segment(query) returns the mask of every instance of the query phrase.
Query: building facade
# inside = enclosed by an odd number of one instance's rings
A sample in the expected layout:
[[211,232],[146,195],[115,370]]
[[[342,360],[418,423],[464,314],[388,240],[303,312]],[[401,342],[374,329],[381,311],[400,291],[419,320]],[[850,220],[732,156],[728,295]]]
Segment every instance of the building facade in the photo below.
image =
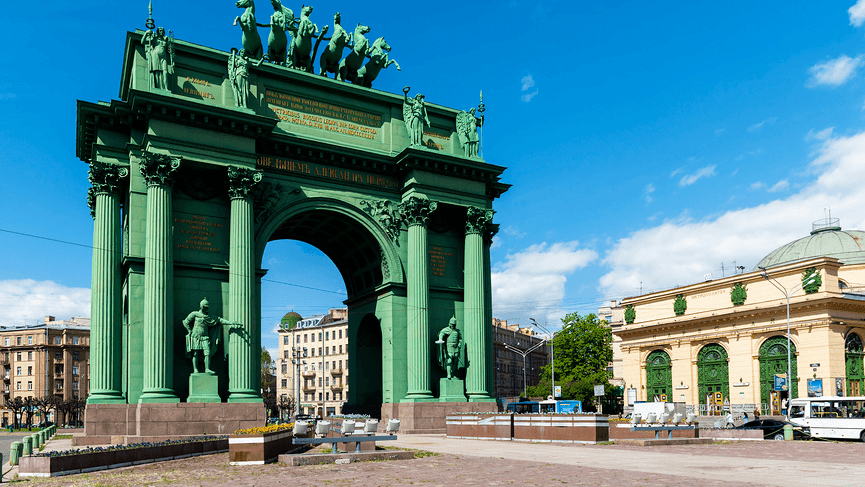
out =
[[[86,398],[89,392],[89,373],[90,319],[79,317],[58,321],[52,316],[45,316],[43,324],[19,327],[0,327],[0,358],[3,368],[3,395],[4,403],[19,397],[47,398],[52,397],[62,401],[67,401],[74,398]],[[15,422],[12,411],[3,409],[1,422],[4,427]]]
[[[746,273],[626,299],[621,304],[625,323],[615,333],[621,340],[623,378],[626,385],[626,407],[635,401],[658,399],[685,402],[705,412],[756,408],[767,414],[781,414],[786,398],[808,395],[861,395],[865,384],[862,341],[865,336],[865,231],[842,231],[837,220],[815,223],[810,235],[779,248],[767,255],[755,269]],[[788,350],[791,385],[787,391]],[[788,301],[789,305],[789,343],[788,338]]]
[[598,310],[598,320],[606,321],[613,335],[612,352],[613,350],[613,360],[607,369],[610,376],[610,384],[617,386],[624,387],[623,368],[621,345],[621,339],[616,332],[621,328],[624,323],[624,309],[616,300],[612,300],[606,305],[600,306]]
[[521,327],[517,324],[509,325],[506,320],[493,319],[492,321],[494,348],[495,378],[496,397],[501,398],[512,398],[522,396],[526,387],[535,385],[540,381],[541,368],[550,362],[550,346],[545,343],[523,357],[520,353],[508,347],[523,351],[529,350],[543,342],[544,338],[540,336],[530,327]]
[[289,313],[283,319],[279,333],[280,355],[277,361],[277,400],[292,398],[298,401],[302,413],[322,417],[322,411],[328,416],[341,413],[348,394],[348,308],[330,309],[328,314],[304,319],[296,313]]

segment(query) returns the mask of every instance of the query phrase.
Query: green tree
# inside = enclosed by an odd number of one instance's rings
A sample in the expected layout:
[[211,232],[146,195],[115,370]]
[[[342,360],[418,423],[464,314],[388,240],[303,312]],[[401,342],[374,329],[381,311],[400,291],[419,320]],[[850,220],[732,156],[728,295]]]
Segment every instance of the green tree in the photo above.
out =
[[[614,388],[608,382],[607,368],[612,359],[612,334],[605,321],[599,321],[596,315],[592,314],[581,316],[577,313],[569,313],[562,320],[563,326],[553,339],[556,385],[562,386],[562,399],[583,401],[584,410],[594,410],[594,385],[605,385],[605,394],[611,394]],[[552,368],[550,363],[543,367],[538,384],[528,389],[529,396],[545,397],[552,394]]]
[[276,414],[276,390],[275,363],[267,349],[263,345],[261,348],[261,383],[262,395],[265,406],[272,414]]

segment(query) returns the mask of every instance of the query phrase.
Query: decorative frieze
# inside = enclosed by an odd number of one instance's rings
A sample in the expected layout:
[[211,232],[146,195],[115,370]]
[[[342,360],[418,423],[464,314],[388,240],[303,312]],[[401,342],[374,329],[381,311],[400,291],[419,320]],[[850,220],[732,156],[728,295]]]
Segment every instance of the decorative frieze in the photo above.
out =
[[385,200],[363,200],[359,203],[369,215],[374,218],[385,231],[389,238],[397,245],[399,245],[399,236],[402,220],[399,206],[391,201]]

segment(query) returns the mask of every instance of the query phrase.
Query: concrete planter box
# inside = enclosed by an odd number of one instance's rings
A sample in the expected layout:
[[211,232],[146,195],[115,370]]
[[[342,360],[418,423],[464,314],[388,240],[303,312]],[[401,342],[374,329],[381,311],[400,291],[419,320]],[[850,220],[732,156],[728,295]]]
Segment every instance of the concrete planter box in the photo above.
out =
[[[631,422],[610,422],[609,435],[609,440],[632,439],[655,439],[655,431],[631,431]],[[699,427],[692,430],[673,430],[673,438],[698,438],[702,436],[699,432]],[[667,432],[662,431],[659,438],[667,439]]]
[[524,415],[514,415],[514,441],[550,442],[555,443],[596,443],[609,441],[609,424],[607,415],[541,415],[528,414]]
[[219,452],[228,449],[228,439],[215,439],[204,441],[127,449],[123,450],[101,451],[53,457],[41,457],[31,456],[21,458],[19,465],[19,476],[26,477],[47,477],[64,475],[116,468],[156,461],[169,460]]
[[462,414],[447,416],[447,437],[461,438],[505,440],[560,443],[595,443],[609,441],[609,424],[607,415],[554,415],[532,414]]
[[763,440],[764,438],[762,430],[748,430],[726,429],[707,429],[700,429],[700,437],[705,438],[740,440]]
[[230,435],[228,441],[230,465],[261,465],[276,461],[278,456],[294,448],[292,441],[294,437],[291,428],[285,430],[263,434],[252,434]]
[[455,415],[450,415],[446,417],[447,436],[454,438],[481,439],[494,440],[511,440],[513,437],[513,414],[459,414]]

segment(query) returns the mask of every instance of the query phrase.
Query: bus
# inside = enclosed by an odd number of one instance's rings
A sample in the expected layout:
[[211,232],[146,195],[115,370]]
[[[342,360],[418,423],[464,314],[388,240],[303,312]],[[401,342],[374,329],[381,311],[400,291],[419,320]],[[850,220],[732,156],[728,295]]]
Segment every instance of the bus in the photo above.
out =
[[547,399],[543,401],[524,401],[509,403],[506,408],[506,411],[518,414],[535,413],[582,413],[582,402],[577,400],[568,401]]
[[790,401],[790,409],[788,416],[788,421],[807,430],[812,437],[819,438],[842,439],[859,439],[865,442],[865,396],[851,396],[847,397],[829,396],[798,398]]

